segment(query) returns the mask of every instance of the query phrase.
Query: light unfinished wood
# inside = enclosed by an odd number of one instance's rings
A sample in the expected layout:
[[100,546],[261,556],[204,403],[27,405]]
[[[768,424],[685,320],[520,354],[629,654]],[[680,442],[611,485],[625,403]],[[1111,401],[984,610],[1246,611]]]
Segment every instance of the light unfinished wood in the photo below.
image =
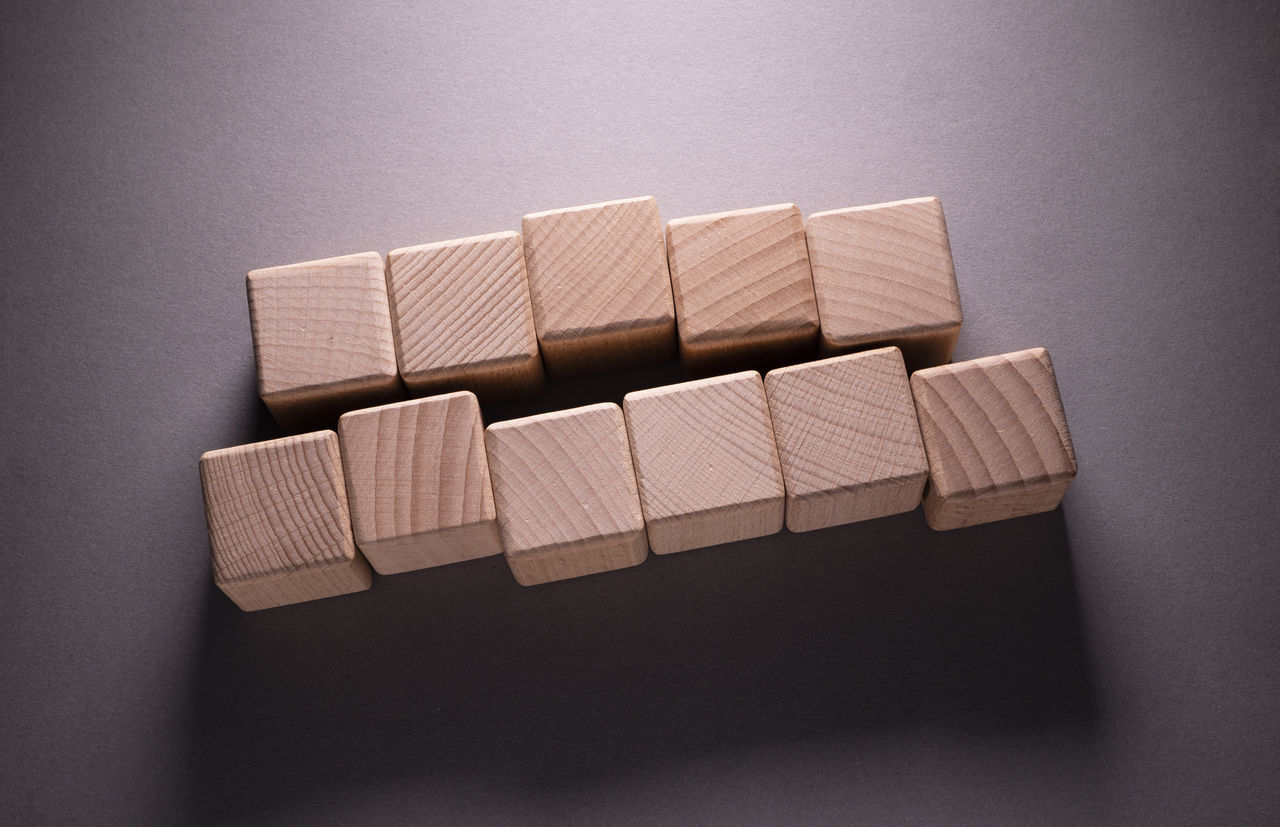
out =
[[525,256],[538,339],[548,373],[562,376],[660,361],[675,356],[675,320],[660,217],[655,199],[642,197],[528,214],[522,220]]
[[622,412],[617,405],[605,403],[491,424],[486,431],[486,444],[506,559],[518,583],[532,585],[637,565],[647,556],[647,541]]
[[337,435],[332,431],[324,431],[207,452],[199,460],[215,582],[242,610],[251,611],[363,590],[371,585],[372,572],[353,541]]
[[919,505],[929,472],[905,367],[899,349],[890,347],[775,369],[764,379],[787,492],[786,524],[792,532],[808,531],[911,511]]
[[893,344],[902,349],[908,368],[915,369],[943,364],[951,358],[963,319],[947,230],[941,203],[935,196],[821,212],[811,215],[806,223],[809,254],[822,329],[823,352],[838,353],[879,344]]
[[818,332],[818,313],[811,279],[802,216],[794,203],[675,219],[667,224],[668,259],[678,323],[680,355],[688,371],[703,373],[783,362],[809,352]]
[[623,407],[650,548],[656,553],[665,554],[768,535],[782,530],[785,509],[783,479],[761,377],[756,371],[749,371],[626,394]]
[[340,419],[338,429],[355,542],[372,566],[379,574],[394,574],[502,553],[486,455],[480,408],[475,394],[462,391],[347,413]]
[[930,468],[930,483],[924,499],[925,514],[931,528],[945,530],[1052,510],[1058,506],[1077,471],[1077,463],[1050,357],[1044,348],[1036,348],[918,371],[910,379]]
[[537,395],[546,385],[538,348],[520,233],[501,232],[391,250],[387,260],[387,277],[394,337],[401,378],[416,395],[468,389],[489,402]]
[[382,258],[376,251],[251,271],[246,279],[259,392],[274,417],[287,428],[332,421],[342,411],[396,399],[402,391],[398,376]]

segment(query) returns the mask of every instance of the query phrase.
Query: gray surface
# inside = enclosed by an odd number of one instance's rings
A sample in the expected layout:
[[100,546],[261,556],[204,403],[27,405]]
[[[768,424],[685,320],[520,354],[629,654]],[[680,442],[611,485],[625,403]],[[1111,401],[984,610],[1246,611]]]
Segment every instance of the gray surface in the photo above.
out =
[[[0,809],[13,823],[214,821],[811,822],[1275,823],[1280,817],[1280,611],[1276,334],[1280,240],[1280,19],[1276,3],[1047,5],[760,8],[671,3],[610,12],[580,2],[537,8],[354,10],[342,2],[258,12],[216,4],[67,7],[6,3],[0,25],[3,95],[3,582],[0,606]],[[916,515],[658,559],[626,572],[524,591],[495,559],[380,580],[364,595],[244,616],[211,588],[196,466],[198,453],[271,433],[255,400],[243,276],[252,267],[518,227],[522,212],[650,193],[666,218],[789,200],[808,212],[929,193],[943,198],[967,317],[959,358],[1047,345],[1057,368],[1082,471],[1060,512],[949,534],[931,534]],[[673,376],[664,368],[557,387],[528,410],[608,397]]]

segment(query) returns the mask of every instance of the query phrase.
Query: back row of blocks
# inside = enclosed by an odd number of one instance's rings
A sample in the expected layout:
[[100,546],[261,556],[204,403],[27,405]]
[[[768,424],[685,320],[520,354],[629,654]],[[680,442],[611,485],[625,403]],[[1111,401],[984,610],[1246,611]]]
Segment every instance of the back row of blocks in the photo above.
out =
[[786,527],[801,532],[901,513],[923,504],[927,521],[934,529],[950,529],[1050,510],[1058,505],[1076,472],[1076,462],[1049,354],[1040,348],[917,371],[909,378],[899,348],[888,347],[776,369],[764,376],[748,371],[630,393],[620,407],[608,402],[483,426],[476,395],[463,391],[351,412],[341,417],[337,432],[325,431],[210,452],[200,462],[216,583],[243,609],[253,610],[364,589],[371,585],[371,568],[390,574],[504,553],[517,582],[530,585],[637,565],[652,551],[666,554],[772,534]]
[[274,416],[286,426],[331,419],[343,411],[399,398],[402,380],[415,395],[467,389],[487,401],[538,394],[545,374],[568,375],[659,361],[679,353],[688,371],[701,375],[766,363],[794,362],[820,340],[825,355],[881,344],[898,345],[912,369],[948,362],[963,320],[945,221],[939,199],[925,198],[815,213],[804,222],[796,205],[786,204],[671,220],[664,231],[655,200],[644,197],[525,215],[521,233],[503,232],[392,250],[386,260],[374,252],[251,271],[247,283],[260,394]]

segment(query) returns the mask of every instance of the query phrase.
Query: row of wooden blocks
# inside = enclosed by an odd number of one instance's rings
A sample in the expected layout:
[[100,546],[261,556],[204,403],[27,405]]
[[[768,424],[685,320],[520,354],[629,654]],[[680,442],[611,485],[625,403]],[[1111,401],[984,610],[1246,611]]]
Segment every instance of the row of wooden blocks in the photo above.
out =
[[933,529],[950,529],[1050,510],[1060,503],[1077,467],[1049,354],[1033,349],[907,373],[900,349],[888,347],[775,369],[763,377],[753,370],[634,392],[620,406],[605,403],[483,425],[476,395],[463,391],[350,412],[341,417],[338,428],[209,452],[200,463],[216,583],[245,611],[366,589],[372,582],[370,567],[387,575],[504,553],[517,582],[529,585],[633,566],[652,552],[665,554],[768,535],[783,529],[801,532],[910,511],[921,503]]
[[278,421],[290,426],[333,419],[338,413],[403,397],[402,383],[415,395],[471,389],[485,402],[534,395],[544,387],[544,373],[567,375],[660,361],[679,355],[695,376],[800,360],[820,341],[824,356],[890,343],[901,348],[912,370],[949,361],[962,318],[946,225],[938,198],[924,198],[815,213],[805,221],[794,204],[786,204],[670,220],[665,233],[655,200],[643,197],[525,215],[521,233],[503,232],[392,250],[385,260],[376,251],[249,272],[248,295],[260,394]]

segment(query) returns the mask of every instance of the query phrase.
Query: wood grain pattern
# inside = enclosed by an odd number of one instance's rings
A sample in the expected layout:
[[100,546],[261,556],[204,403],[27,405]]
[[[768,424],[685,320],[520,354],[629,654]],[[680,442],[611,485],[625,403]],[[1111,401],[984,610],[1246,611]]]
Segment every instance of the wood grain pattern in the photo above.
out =
[[649,196],[529,214],[522,219],[526,262],[538,338],[546,368],[552,375],[568,375],[665,360],[675,355],[675,320],[660,217],[656,202]]
[[808,531],[910,511],[919,505],[929,471],[905,367],[899,349],[889,347],[777,369],[766,375],[765,384],[787,492],[786,523],[791,532]]
[[507,560],[517,581],[525,586],[637,565],[647,556],[647,542],[621,408],[605,403],[491,424],[486,431],[486,442],[499,520]]
[[537,395],[546,384],[539,354],[520,233],[504,232],[492,234],[395,249],[388,256],[387,277],[394,337],[401,377],[410,390],[419,394],[469,389],[488,402]]
[[397,398],[401,394],[382,260],[377,252],[370,252],[251,271],[247,278],[247,290],[260,395],[276,419],[287,428],[333,420],[340,412]]
[[368,564],[357,551],[353,541],[337,435],[330,430],[207,452],[199,459],[215,583],[246,612],[367,589],[372,577]]
[[930,467],[930,484],[924,500],[925,516],[933,529],[945,530],[1056,509],[1077,471],[1077,463],[1049,354],[1042,347],[918,371],[910,379]]
[[945,219],[940,201],[935,196],[815,213],[806,222],[808,248],[822,329],[823,351],[837,353],[878,344],[891,344],[902,348],[908,368],[915,369],[942,364],[950,360],[963,319]]
[[784,204],[670,220],[667,226],[668,257],[678,324],[680,353],[687,370],[702,373],[782,362],[810,351],[818,331],[818,314],[810,273],[802,217],[794,204]]
[[352,412],[340,418],[338,430],[355,541],[378,574],[393,574],[502,553],[484,443],[484,433],[477,396],[463,391]]
[[784,517],[784,485],[763,385],[759,373],[751,371],[630,393],[624,399],[624,413],[650,547],[655,553],[665,554],[772,534],[781,530]]

